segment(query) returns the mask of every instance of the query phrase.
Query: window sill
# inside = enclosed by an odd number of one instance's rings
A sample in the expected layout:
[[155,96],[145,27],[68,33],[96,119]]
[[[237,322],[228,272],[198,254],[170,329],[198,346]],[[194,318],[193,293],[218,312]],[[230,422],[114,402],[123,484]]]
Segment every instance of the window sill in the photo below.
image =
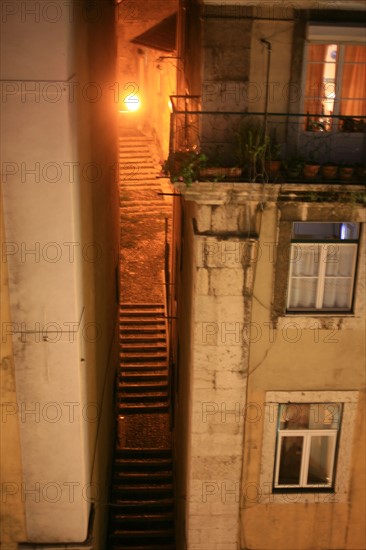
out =
[[303,312],[287,312],[277,317],[274,324],[274,328],[278,330],[285,330],[290,329],[292,324],[294,329],[323,330],[335,331],[340,330],[354,330],[360,328],[360,321],[362,318],[354,312],[345,313],[335,312],[329,313],[312,312],[308,314]]

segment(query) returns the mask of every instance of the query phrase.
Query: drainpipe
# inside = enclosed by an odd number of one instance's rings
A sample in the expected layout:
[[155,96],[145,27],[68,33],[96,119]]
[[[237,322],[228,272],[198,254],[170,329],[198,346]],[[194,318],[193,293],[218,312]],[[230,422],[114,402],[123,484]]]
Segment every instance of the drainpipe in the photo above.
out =
[[265,107],[264,118],[264,135],[268,134],[267,133],[267,122],[268,112],[269,90],[269,81],[270,71],[271,53],[272,49],[271,44],[270,42],[263,38],[262,37],[261,42],[266,45],[268,54],[267,59],[266,81]]

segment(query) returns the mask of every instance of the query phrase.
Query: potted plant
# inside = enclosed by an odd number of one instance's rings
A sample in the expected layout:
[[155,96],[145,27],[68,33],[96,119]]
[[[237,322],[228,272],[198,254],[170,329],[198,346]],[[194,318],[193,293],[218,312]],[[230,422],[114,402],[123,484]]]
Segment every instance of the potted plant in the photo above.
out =
[[320,165],[314,158],[313,152],[309,154],[309,160],[305,162],[303,169],[303,175],[306,180],[314,180],[317,176],[319,172],[320,166]]
[[298,179],[302,174],[303,168],[305,163],[302,157],[295,155],[289,157],[283,161],[283,165],[286,173],[286,176],[290,179]]
[[329,162],[322,165],[321,170],[321,174],[323,179],[326,180],[333,180],[337,179],[338,170],[338,166],[336,164],[332,163]]
[[236,135],[237,141],[237,147],[236,149],[239,165],[242,169],[242,173],[250,182],[254,182],[265,179],[265,169],[264,164],[265,154],[269,138],[265,134],[262,126],[255,121],[248,119],[242,125]]
[[354,166],[347,164],[342,164],[339,168],[339,178],[341,181],[345,181],[347,182],[352,180],[354,172]]
[[199,175],[200,179],[205,179],[211,181],[219,181],[225,179],[231,179],[240,177],[241,173],[241,168],[237,166],[225,166],[225,161],[221,162],[220,159],[220,154],[217,152],[214,156],[215,160],[210,160],[212,159],[208,157],[206,166],[199,169]]
[[183,149],[170,153],[168,159],[163,162],[162,169],[165,175],[169,175],[172,182],[182,181],[188,185],[197,180],[199,176],[200,169],[206,165],[207,157],[204,153],[200,152],[196,146],[191,149]]
[[276,133],[268,138],[268,142],[265,153],[265,170],[271,182],[272,181],[276,181],[280,172],[282,162],[280,156],[281,147],[276,138]]

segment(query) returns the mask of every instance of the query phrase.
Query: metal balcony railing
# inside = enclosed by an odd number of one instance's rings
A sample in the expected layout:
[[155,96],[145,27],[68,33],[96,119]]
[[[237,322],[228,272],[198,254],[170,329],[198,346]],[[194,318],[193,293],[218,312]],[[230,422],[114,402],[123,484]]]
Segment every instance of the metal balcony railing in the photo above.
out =
[[[366,156],[366,117],[323,116],[318,114],[267,113],[213,112],[200,110],[200,98],[196,96],[171,96],[172,103],[170,149],[171,154],[187,151],[198,151],[206,154],[208,166],[242,166],[245,161],[245,151],[257,155],[254,162],[262,161],[266,158],[281,158],[283,167],[298,158],[302,163],[311,162],[321,165],[327,164],[346,165],[362,165]],[[253,181],[253,173],[246,174],[244,169],[244,182],[249,176],[249,181]],[[355,181],[362,180],[363,176],[354,176]],[[260,181],[261,168],[257,170],[259,177],[256,181]],[[322,180],[319,174],[318,179]]]

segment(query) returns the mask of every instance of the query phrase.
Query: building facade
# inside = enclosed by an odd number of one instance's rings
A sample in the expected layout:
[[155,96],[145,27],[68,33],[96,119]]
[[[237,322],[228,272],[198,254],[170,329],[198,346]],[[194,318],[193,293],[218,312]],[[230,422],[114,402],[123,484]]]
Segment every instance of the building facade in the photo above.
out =
[[118,169],[116,156],[118,103],[115,99],[115,7],[113,2],[16,2],[2,3],[2,78],[1,161],[2,165],[1,346],[2,353],[1,484],[1,546],[7,549],[62,546],[70,548],[103,548],[106,535],[107,500],[114,431],[114,377],[118,362],[117,345],[119,223]]
[[365,33],[358,23],[365,16],[360,2],[316,3],[297,1],[288,6],[272,2],[242,2],[184,2],[180,14],[181,80],[172,121],[172,158],[204,152],[212,166],[230,166],[243,159],[236,156],[237,138],[242,125],[251,124],[247,149],[253,146],[255,128],[261,128],[266,150],[275,136],[282,161],[282,171],[276,176],[262,169],[259,147],[251,170],[236,178],[203,175],[193,171],[189,182],[175,182],[175,207],[170,310],[173,339],[175,450],[177,459],[178,531],[179,548],[209,550],[360,549],[364,547],[364,422],[365,240],[365,180],[361,170],[345,183],[339,180],[340,169],[330,182],[321,171],[314,177],[288,175],[285,168],[291,158],[324,163],[360,164],[365,154],[365,97],[351,80],[365,82]]

